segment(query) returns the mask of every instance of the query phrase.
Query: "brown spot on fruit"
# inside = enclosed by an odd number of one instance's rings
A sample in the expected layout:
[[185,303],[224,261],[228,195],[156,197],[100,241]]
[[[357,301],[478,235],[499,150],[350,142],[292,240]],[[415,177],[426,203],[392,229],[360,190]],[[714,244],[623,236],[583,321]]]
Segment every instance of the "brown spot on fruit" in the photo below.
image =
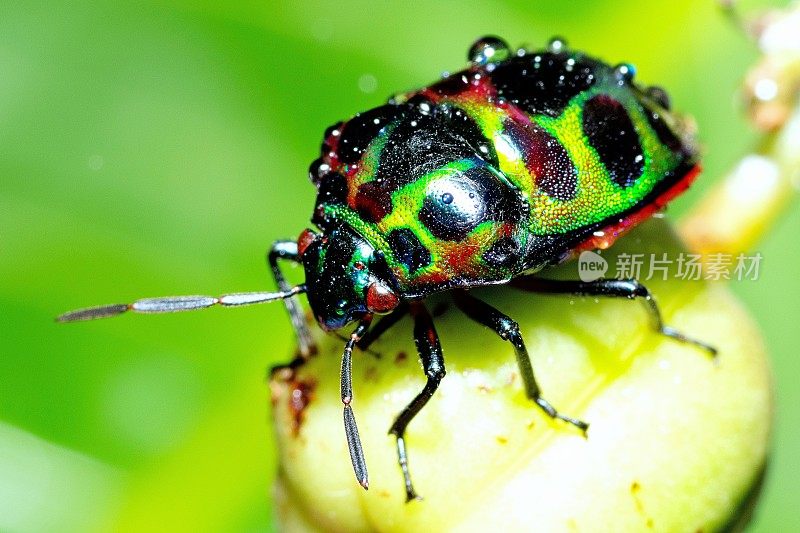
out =
[[305,412],[308,406],[314,398],[314,394],[317,384],[315,380],[309,379],[304,380],[299,378],[298,380],[296,374],[289,383],[289,389],[290,393],[287,405],[292,423],[292,435],[296,437],[298,436],[305,417]]

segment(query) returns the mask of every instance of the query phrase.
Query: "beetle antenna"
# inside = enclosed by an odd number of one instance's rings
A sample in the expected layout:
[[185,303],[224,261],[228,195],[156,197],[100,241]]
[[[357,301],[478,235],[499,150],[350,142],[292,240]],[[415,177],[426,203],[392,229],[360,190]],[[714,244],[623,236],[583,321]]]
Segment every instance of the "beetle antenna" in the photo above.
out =
[[286,299],[298,294],[306,293],[306,286],[302,284],[285,291],[273,292],[249,292],[228,294],[217,297],[197,295],[149,298],[141,299],[129,304],[111,304],[81,309],[68,312],[57,317],[57,322],[72,322],[104,318],[114,316],[130,311],[141,313],[165,313],[187,311],[206,308],[216,305],[227,307],[232,307],[257,304]]
[[353,468],[358,483],[366,490],[369,486],[367,468],[363,452],[363,447],[359,436],[355,418],[351,405],[353,397],[352,388],[352,362],[351,357],[353,348],[366,332],[370,324],[372,316],[367,315],[353,332],[347,342],[344,349],[341,366],[341,400],[344,406],[343,415],[346,438]]

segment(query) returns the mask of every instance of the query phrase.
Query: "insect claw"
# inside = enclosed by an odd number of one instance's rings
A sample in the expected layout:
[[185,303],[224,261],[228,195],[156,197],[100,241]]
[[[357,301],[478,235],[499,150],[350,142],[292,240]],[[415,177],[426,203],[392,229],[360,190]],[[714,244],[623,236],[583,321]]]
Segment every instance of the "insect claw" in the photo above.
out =
[[407,492],[406,499],[406,503],[408,503],[412,501],[424,501],[424,498],[415,492],[411,491],[413,492]]
[[664,335],[684,343],[693,345],[708,353],[708,354],[714,361],[718,361],[718,351],[715,347],[703,342],[687,336],[671,327],[663,326],[659,332]]

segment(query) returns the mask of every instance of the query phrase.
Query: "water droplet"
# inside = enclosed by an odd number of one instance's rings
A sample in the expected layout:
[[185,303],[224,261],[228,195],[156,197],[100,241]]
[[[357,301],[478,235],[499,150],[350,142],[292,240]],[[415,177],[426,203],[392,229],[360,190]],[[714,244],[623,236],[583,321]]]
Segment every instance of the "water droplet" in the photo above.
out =
[[309,177],[313,183],[317,183],[326,173],[330,171],[330,166],[322,161],[322,159],[317,159],[310,165],[309,170]]
[[377,80],[375,76],[371,74],[365,74],[360,76],[358,80],[358,87],[362,92],[367,93],[371,93],[376,90],[378,85]]
[[468,60],[474,64],[479,65],[485,65],[489,63],[493,63],[502,62],[510,56],[510,49],[507,43],[498,37],[490,36],[485,36],[474,43],[470,48],[468,52]]
[[97,171],[102,169],[105,163],[103,156],[99,155],[92,155],[88,161],[88,167],[92,170]]
[[565,39],[561,37],[557,36],[550,39],[548,43],[548,48],[550,52],[555,53],[560,53],[564,52],[567,48],[567,43]]
[[335,124],[330,126],[325,130],[323,138],[327,139],[329,136],[338,137],[341,133],[340,129],[343,124],[342,122],[338,122]]
[[445,204],[451,204],[454,198],[452,194],[448,193],[444,193],[441,197],[441,201]]
[[627,63],[620,63],[615,68],[615,72],[618,77],[621,81],[627,82],[631,82],[635,76],[636,70],[634,65]]

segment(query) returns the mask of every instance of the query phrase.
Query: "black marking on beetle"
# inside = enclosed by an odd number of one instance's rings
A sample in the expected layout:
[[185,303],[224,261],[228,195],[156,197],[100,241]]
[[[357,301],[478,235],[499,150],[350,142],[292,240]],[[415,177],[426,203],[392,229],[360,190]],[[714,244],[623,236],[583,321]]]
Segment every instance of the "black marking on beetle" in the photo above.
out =
[[598,69],[607,67],[595,60],[579,55],[543,52],[510,59],[498,65],[491,74],[491,79],[497,90],[497,95],[508,100],[529,114],[545,114],[552,117],[559,116],[571,99],[596,83]]
[[510,237],[502,237],[493,244],[483,255],[483,260],[492,267],[501,268],[510,268],[517,264],[520,258],[520,247],[516,241]]
[[405,114],[407,107],[387,104],[365,112],[358,114],[343,125],[337,148],[337,154],[340,161],[345,164],[353,164],[358,162],[366,149],[384,127],[389,123],[393,122]]
[[478,157],[497,166],[497,157],[492,144],[483,135],[479,128],[466,112],[449,105],[436,105],[424,98],[415,98],[413,102],[405,104],[405,109],[392,124],[391,130],[381,134],[388,135],[379,157],[378,167],[373,180],[361,185],[356,193],[354,208],[364,220],[374,223],[379,222],[392,211],[392,194],[425,174],[454,161],[471,157]]
[[342,175],[336,172],[328,172],[321,177],[318,181],[318,192],[316,204],[318,206],[322,204],[335,204],[342,205],[346,204],[348,191],[347,179]]
[[444,125],[452,135],[458,138],[466,144],[473,151],[472,155],[476,155],[495,167],[499,168],[499,161],[494,147],[494,143],[485,137],[479,127],[466,111],[452,105],[444,104],[435,108],[435,113],[443,119]]
[[640,144],[639,136],[627,112],[622,104],[615,99],[607,95],[597,95],[586,102],[583,110],[582,123],[583,130],[591,145],[596,151],[601,161],[608,171],[611,179],[621,187],[628,187],[634,184],[643,172],[645,163],[643,150]]
[[402,120],[398,121],[392,130],[381,153],[376,178],[388,180],[396,185],[395,190],[413,181],[417,178],[446,164],[476,154],[477,147],[470,146],[465,137],[471,141],[476,138],[484,139],[481,133],[465,113],[458,111],[457,121],[452,120],[445,113],[423,114],[417,107],[408,109]]
[[402,263],[407,267],[408,271],[412,274],[421,268],[428,266],[432,260],[431,254],[410,229],[404,228],[392,230],[387,236],[386,239],[396,260]]
[[513,144],[521,154],[528,170],[534,178],[537,188],[546,195],[558,200],[565,201],[571,200],[577,195],[578,179],[577,170],[568,153],[559,141],[540,126],[533,124],[522,125],[509,119],[504,122],[504,129]]
[[660,142],[667,146],[671,151],[676,152],[684,151],[685,149],[684,145],[673,132],[658,111],[646,110],[645,114],[648,122],[656,134]]

